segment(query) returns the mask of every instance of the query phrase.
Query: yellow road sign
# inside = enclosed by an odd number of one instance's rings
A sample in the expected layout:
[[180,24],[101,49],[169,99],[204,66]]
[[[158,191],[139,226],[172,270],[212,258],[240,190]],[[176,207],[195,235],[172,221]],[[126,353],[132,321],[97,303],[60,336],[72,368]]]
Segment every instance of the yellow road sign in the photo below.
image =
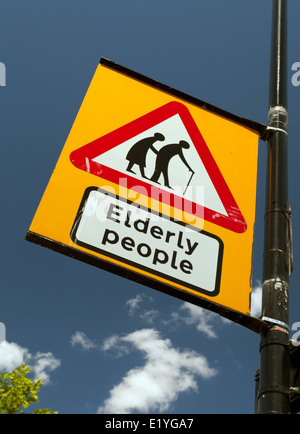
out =
[[250,304],[252,249],[255,212],[258,140],[265,127],[260,124],[240,118],[106,60],[101,59],[57,164],[26,236],[28,240],[145,284],[154,288],[212,310],[254,329],[260,326],[249,315]]

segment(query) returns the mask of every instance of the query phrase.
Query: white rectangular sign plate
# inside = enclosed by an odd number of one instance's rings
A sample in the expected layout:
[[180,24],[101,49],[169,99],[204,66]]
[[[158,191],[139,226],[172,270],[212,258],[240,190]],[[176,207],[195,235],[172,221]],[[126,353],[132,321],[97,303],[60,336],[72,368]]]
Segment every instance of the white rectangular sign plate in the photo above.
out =
[[86,190],[71,232],[72,241],[80,246],[99,253],[115,261],[120,261],[120,266],[124,263],[137,269],[146,272],[201,293],[215,296],[219,293],[223,252],[223,243],[218,237],[177,221],[95,187],[91,187]]

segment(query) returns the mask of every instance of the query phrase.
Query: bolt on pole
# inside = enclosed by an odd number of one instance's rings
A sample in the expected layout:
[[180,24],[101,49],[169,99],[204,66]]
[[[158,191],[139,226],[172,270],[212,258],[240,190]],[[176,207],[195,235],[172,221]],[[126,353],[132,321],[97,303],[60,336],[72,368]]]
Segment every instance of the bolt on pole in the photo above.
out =
[[289,236],[290,218],[290,207],[288,201],[288,120],[287,95],[287,0],[273,0],[270,75],[268,139],[267,144],[267,171],[266,194],[265,233],[264,245],[262,319],[268,323],[270,327],[266,333],[262,334],[260,348],[260,363],[259,386],[256,412],[263,414],[291,414],[289,392],[290,394],[289,339],[289,277],[291,270],[289,254],[291,241]]

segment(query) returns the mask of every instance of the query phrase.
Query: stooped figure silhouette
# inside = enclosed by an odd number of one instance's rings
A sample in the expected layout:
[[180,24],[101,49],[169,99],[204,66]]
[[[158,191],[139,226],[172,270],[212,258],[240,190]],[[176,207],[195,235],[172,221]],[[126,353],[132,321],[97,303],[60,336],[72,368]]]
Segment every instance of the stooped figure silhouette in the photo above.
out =
[[126,158],[129,162],[127,169],[125,169],[129,172],[136,174],[132,169],[135,164],[139,166],[142,177],[147,179],[145,175],[146,160],[147,154],[150,149],[156,154],[159,152],[154,148],[153,144],[157,141],[164,141],[165,137],[159,133],[155,133],[153,137],[144,138],[133,145],[127,154]]
[[160,149],[157,153],[156,163],[155,170],[152,177],[151,176],[151,181],[155,182],[159,184],[158,181],[162,173],[164,180],[165,187],[172,188],[169,184],[169,176],[168,172],[170,160],[175,156],[178,155],[181,159],[190,172],[194,173],[193,169],[189,165],[186,160],[183,154],[183,149],[189,149],[190,147],[189,143],[183,140],[178,143],[172,144],[167,145]]

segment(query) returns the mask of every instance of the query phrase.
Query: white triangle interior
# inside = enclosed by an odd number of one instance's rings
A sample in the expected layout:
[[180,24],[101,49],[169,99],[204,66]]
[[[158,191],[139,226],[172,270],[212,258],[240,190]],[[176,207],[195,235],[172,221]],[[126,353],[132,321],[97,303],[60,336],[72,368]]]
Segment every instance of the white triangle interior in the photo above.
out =
[[[192,178],[186,193],[185,189],[191,177],[191,173],[180,158],[176,156],[171,159],[168,170],[170,185],[174,190],[165,187],[162,177],[159,180],[161,189],[171,192],[179,196],[189,200],[223,215],[228,215],[209,175],[178,113],[168,119],[122,143],[118,146],[94,158],[93,161],[111,168],[120,172],[158,187],[157,183],[145,179],[141,176],[139,167],[136,165],[132,167],[135,174],[126,172],[128,161],[126,158],[128,152],[134,144],[143,139],[152,136],[156,133],[164,134],[165,140],[155,142],[153,146],[158,151],[163,147],[169,144],[178,143],[183,140],[190,144],[190,149],[183,149],[184,157],[195,173]],[[156,155],[153,151],[149,150],[147,154],[146,162],[145,175],[150,179],[155,169]]]

